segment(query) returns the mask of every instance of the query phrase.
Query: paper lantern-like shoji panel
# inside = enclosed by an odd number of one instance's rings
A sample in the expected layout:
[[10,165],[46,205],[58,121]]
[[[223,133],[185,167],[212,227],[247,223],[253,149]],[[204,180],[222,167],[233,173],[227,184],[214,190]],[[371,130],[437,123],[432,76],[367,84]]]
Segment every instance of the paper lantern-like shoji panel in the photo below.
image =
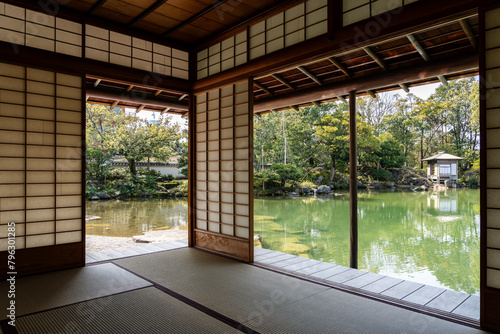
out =
[[196,132],[195,141],[195,210],[195,245],[251,262],[253,243],[253,205],[252,174],[253,169],[252,140],[253,133],[251,85],[247,81],[207,92],[196,96],[196,103],[195,126]]
[[204,78],[206,77],[234,67],[243,64],[247,62],[247,43],[246,31],[240,33],[210,47],[197,53],[197,75],[198,79]]
[[487,212],[487,237],[486,244],[487,286],[500,289],[500,37],[500,8],[486,13],[485,18],[485,43],[486,99],[486,129],[487,152]]
[[247,62],[247,58],[251,60],[320,35],[327,33],[328,28],[327,21],[327,0],[309,0],[249,27],[249,39],[247,40],[247,30],[238,34],[199,52],[197,56],[197,78],[201,79],[229,69]]
[[343,0],[343,25],[346,26],[380,14],[391,11],[419,0]]
[[82,57],[82,25],[71,21],[11,5],[0,2],[0,41],[46,50],[78,57]]
[[187,52],[148,41],[90,25],[86,25],[86,58],[107,62],[119,65],[179,78],[185,79],[189,79],[189,56]]
[[83,215],[82,210],[82,149],[83,135],[82,112],[82,77],[0,63],[0,251],[7,250],[7,223],[16,222],[16,249],[42,247],[70,243],[82,242]]
[[249,56],[251,60],[314,37],[327,33],[328,27],[327,19],[328,17],[327,0],[309,0],[254,25],[249,28]]

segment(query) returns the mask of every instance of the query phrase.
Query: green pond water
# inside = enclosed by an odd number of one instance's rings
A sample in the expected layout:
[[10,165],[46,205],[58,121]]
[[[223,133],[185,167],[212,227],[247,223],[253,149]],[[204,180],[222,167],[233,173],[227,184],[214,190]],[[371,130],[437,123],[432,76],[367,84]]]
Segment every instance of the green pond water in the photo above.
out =
[[[358,199],[359,229],[359,269],[472,294],[479,294],[479,219],[480,211],[478,190],[451,190],[440,192],[360,192]],[[256,198],[254,202],[255,221],[254,230],[261,238],[262,247],[349,267],[349,198],[346,193],[339,196],[318,198]],[[149,200],[143,201],[87,202],[87,215],[99,216],[103,219],[87,221],[87,234],[114,236],[128,236],[139,235],[146,231],[177,228],[187,229],[187,200]]]

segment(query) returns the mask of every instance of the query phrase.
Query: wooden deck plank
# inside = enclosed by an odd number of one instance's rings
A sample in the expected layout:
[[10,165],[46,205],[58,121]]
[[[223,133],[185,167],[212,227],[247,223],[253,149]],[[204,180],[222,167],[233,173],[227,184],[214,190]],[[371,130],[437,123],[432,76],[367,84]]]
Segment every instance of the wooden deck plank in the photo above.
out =
[[338,283],[343,283],[357,277],[368,274],[366,273],[368,272],[350,268],[351,269],[344,271],[340,273],[327,278],[325,279],[328,281]]
[[385,276],[373,273],[368,273],[365,275],[359,276],[345,282],[343,284],[351,286],[351,287],[360,288],[371,283],[381,279],[385,277]]
[[402,282],[386,290],[381,292],[381,294],[387,296],[399,299],[402,299],[415,291],[423,286],[423,284],[418,283],[410,281],[402,281]]
[[402,299],[406,301],[421,305],[425,305],[433,299],[440,295],[442,293],[446,291],[446,289],[444,289],[427,285],[424,285],[424,286],[407,296]]
[[259,255],[268,253],[273,252],[275,252],[271,250],[258,247],[254,247],[254,255]]
[[280,268],[293,264],[295,264],[306,261],[309,259],[302,257],[295,257],[287,260],[281,261],[277,263],[274,263],[273,266]]
[[158,247],[152,244],[147,243],[142,245],[138,246],[140,247],[144,247],[143,248],[153,251],[152,252],[164,251],[165,250],[160,247]]
[[119,248],[114,250],[125,255],[126,256],[134,256],[139,255],[139,253],[135,251],[133,251],[129,248]]
[[108,256],[113,259],[117,259],[127,257],[126,255],[122,253],[112,249],[111,249],[109,250],[108,250],[100,252],[100,253]]
[[254,256],[254,261],[259,261],[273,257],[284,255],[285,255],[285,253],[277,252],[270,252],[265,254]]
[[86,264],[88,264],[93,263],[98,261],[98,260],[92,257],[88,254],[86,254]]
[[312,275],[315,273],[331,268],[336,267],[336,265],[322,262],[315,265],[306,267],[296,270],[297,273],[313,276]]
[[299,270],[309,267],[316,266],[322,263],[322,262],[315,260],[311,259],[307,259],[307,261],[300,262],[295,264],[288,265],[282,268],[290,271],[299,272]]
[[105,261],[111,260],[112,258],[111,257],[101,253],[102,252],[95,252],[97,253],[93,253],[87,254],[90,256],[96,259],[96,262]]
[[285,254],[282,255],[277,256],[269,258],[263,259],[256,260],[260,263],[264,264],[269,265],[286,260],[294,258],[295,257],[293,255]]
[[475,295],[471,295],[470,297],[465,300],[465,301],[452,311],[453,314],[455,314],[471,318],[477,320],[479,320],[480,314],[480,297]]
[[464,293],[457,292],[452,290],[447,290],[425,305],[426,306],[434,308],[448,312],[452,312],[456,308],[470,296]]
[[350,268],[345,267],[341,266],[334,266],[334,267],[315,273],[309,276],[315,277],[321,279],[325,279],[334,275],[337,274],[341,273],[341,272],[349,270]]
[[388,289],[402,282],[404,280],[387,276],[383,278],[361,287],[364,290],[376,293],[379,293]]

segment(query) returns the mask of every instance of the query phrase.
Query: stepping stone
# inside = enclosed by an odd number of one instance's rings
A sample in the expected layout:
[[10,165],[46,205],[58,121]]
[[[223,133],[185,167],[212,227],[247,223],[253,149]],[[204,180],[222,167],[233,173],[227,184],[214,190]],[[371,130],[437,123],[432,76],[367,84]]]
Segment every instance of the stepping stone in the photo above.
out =
[[442,293],[446,291],[446,289],[444,289],[427,285],[424,285],[424,286],[402,299],[406,301],[421,305],[425,305],[426,304],[438,296]]
[[375,293],[379,293],[392,287],[404,281],[401,279],[390,277],[383,277],[382,279],[375,281],[372,283],[359,287],[364,290],[369,291]]
[[425,305],[426,306],[448,312],[452,312],[458,306],[467,299],[470,295],[463,293],[458,292],[451,290],[447,290]]
[[392,297],[398,299],[402,299],[415,291],[423,286],[423,284],[418,283],[410,281],[402,281],[402,282],[386,290],[381,292],[381,294],[387,296]]
[[467,299],[465,301],[452,311],[452,313],[477,320],[479,320],[480,314],[480,297],[475,295],[472,295]]

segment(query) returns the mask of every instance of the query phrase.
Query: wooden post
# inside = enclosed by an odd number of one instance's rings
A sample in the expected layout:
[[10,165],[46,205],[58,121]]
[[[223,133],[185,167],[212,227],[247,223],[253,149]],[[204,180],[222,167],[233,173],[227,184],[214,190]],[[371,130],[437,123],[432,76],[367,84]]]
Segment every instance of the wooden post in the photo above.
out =
[[350,268],[358,268],[358,222],[357,209],[358,205],[357,196],[357,135],[356,131],[357,127],[356,120],[356,91],[349,91],[349,125],[350,129],[349,133],[350,139]]

